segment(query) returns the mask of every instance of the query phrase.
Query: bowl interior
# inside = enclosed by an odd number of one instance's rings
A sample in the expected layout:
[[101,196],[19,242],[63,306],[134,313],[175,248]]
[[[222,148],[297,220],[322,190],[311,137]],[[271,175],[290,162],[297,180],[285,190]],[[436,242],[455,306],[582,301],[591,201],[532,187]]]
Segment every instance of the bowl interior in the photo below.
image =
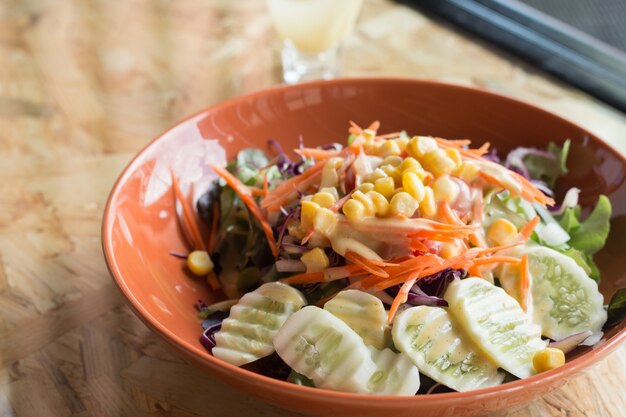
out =
[[[215,301],[217,296],[209,291],[204,283],[185,274],[182,261],[168,254],[187,250],[176,220],[173,194],[170,187],[170,166],[181,179],[183,189],[194,183],[195,194],[201,193],[213,176],[207,167],[207,163],[224,163],[243,147],[254,146],[265,149],[268,138],[277,139],[285,149],[295,148],[301,140],[308,146],[345,141],[350,119],[364,126],[375,120],[381,121],[381,133],[405,130],[412,134],[435,135],[447,138],[470,138],[477,146],[488,140],[501,154],[518,145],[545,147],[549,141],[561,142],[569,137],[573,143],[568,175],[558,186],[560,192],[575,184],[582,189],[581,202],[588,206],[594,204],[599,194],[608,194],[613,204],[612,232],[607,247],[596,256],[603,275],[601,288],[606,301],[616,288],[626,286],[626,272],[620,258],[626,251],[626,184],[624,159],[591,134],[571,123],[534,107],[507,98],[481,91],[436,83],[401,80],[368,80],[364,79],[314,83],[270,90],[235,99],[192,116],[165,133],[148,146],[128,167],[113,190],[105,217],[103,236],[107,262],[116,281],[140,317],[176,345],[209,361],[213,360],[198,342],[200,327],[193,305],[196,300]],[[605,339],[613,337],[626,323],[606,334]],[[577,351],[574,356],[588,352],[588,348]]]

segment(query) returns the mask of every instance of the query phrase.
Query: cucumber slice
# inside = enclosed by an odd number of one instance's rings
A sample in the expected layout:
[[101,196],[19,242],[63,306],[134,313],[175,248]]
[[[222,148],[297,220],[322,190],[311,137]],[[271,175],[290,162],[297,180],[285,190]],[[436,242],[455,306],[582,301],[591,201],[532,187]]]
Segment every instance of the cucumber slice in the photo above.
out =
[[[539,246],[521,248],[516,251],[515,255],[521,257],[523,253],[528,253],[528,265],[531,278],[532,318],[533,322],[541,326],[542,334],[554,340],[559,340],[576,333],[591,331],[593,335],[587,339],[587,343],[593,343],[601,337],[602,333],[601,329],[607,318],[607,314],[603,307],[604,300],[596,282],[587,276],[584,270],[571,258],[550,248]],[[514,296],[518,293],[519,273],[519,267],[508,265],[500,270],[500,279],[506,291]]]
[[449,302],[449,310],[464,332],[485,357],[512,374],[520,378],[527,378],[535,373],[532,362],[534,354],[546,347],[547,342],[542,340],[540,327],[532,323],[517,301],[500,288],[480,278],[473,277],[465,279],[452,281],[443,297]]
[[362,291],[354,290],[346,290],[340,292],[333,298],[324,305],[324,309],[343,321],[359,335],[367,345],[375,346],[378,350],[387,347],[385,332],[387,317],[383,304],[379,299],[372,295]]
[[412,396],[416,394],[420,386],[420,378],[418,369],[413,363],[409,357],[403,353],[396,353],[388,348],[381,350],[370,347],[371,357],[377,368],[367,381],[368,391],[374,394],[383,395]]
[[294,370],[312,380],[317,387],[356,393],[369,393],[368,381],[377,369],[372,359],[371,354],[361,338],[344,322],[327,311],[313,306],[308,306],[293,314],[284,324],[274,339],[274,346],[279,356]]
[[445,309],[438,307],[419,306],[409,308],[396,316],[393,326],[392,335],[396,348],[408,355],[421,372],[436,381],[457,391],[467,391],[501,384],[504,377],[504,373],[498,372],[498,367],[489,362],[468,343],[452,321],[451,317]]
[[372,347],[367,347],[359,335],[344,322],[327,311],[313,306],[308,306],[293,314],[284,324],[274,339],[274,345],[279,356],[295,371],[311,379],[316,387],[348,392],[384,395],[415,395],[419,387],[419,371],[405,354],[397,354],[389,349],[379,350]]
[[255,291],[245,294],[230,310],[229,317],[222,322],[222,327],[215,335],[216,345],[212,351],[214,356],[232,364],[239,366],[249,363],[269,355],[274,352],[273,340],[279,329],[291,314],[300,309],[307,301],[299,291],[285,284],[275,282],[264,284]]

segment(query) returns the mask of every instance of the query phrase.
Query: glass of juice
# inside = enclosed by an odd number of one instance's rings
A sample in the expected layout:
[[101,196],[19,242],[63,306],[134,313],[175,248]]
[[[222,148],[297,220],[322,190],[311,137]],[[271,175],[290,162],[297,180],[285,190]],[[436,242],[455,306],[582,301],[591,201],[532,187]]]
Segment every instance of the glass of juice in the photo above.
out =
[[362,4],[362,0],[267,0],[270,13],[276,30],[283,41],[281,56],[284,82],[290,84],[313,79],[331,79],[339,74],[339,52],[341,41],[352,32],[357,17]]

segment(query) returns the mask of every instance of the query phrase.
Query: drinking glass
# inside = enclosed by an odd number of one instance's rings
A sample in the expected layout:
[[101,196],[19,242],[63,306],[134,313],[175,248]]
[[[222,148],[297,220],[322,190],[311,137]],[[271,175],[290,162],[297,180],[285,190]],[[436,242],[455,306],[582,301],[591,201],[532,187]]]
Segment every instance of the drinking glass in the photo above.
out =
[[284,81],[289,84],[318,78],[327,79],[333,78],[338,75],[340,69],[339,58],[340,45],[343,39],[351,33],[362,4],[362,0],[267,0],[270,13],[276,30],[283,41],[281,56]]

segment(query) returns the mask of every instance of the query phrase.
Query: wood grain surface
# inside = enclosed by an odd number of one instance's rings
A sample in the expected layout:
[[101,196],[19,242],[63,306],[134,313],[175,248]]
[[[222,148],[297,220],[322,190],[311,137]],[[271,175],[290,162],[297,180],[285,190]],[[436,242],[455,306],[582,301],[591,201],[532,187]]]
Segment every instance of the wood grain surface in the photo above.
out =
[[[280,83],[276,38],[262,0],[0,0],[0,416],[40,417],[53,416],[290,416],[294,415],[243,396],[181,360],[128,310],[109,277],[100,247],[100,223],[106,197],[121,169],[141,147],[175,121],[203,107],[243,93]],[[625,115],[524,65],[508,55],[411,9],[383,0],[366,0],[355,33],[343,47],[344,76],[393,75],[434,79],[486,88],[524,99],[576,121],[626,153],[626,119]],[[626,345],[607,359],[558,390],[525,405],[488,416],[618,417],[626,415]]]

